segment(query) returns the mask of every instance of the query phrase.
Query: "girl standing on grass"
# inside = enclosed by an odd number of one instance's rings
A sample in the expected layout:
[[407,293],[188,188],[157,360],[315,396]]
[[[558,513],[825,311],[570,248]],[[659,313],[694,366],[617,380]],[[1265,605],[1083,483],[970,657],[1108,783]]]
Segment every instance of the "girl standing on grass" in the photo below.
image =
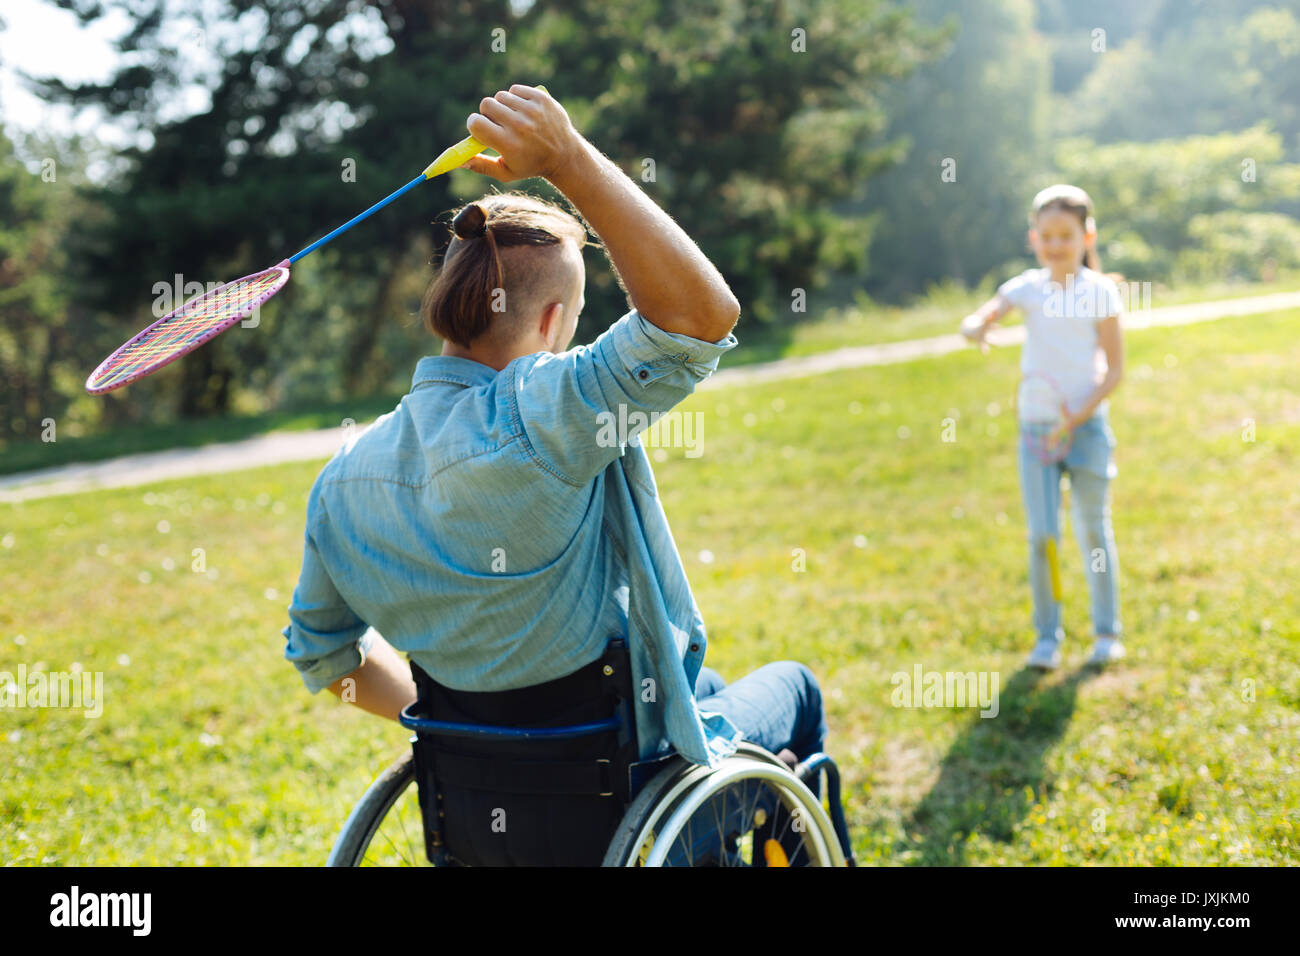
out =
[[987,353],[986,332],[991,325],[1017,307],[1023,313],[1026,332],[1021,361],[1022,380],[1052,381],[1065,416],[1057,437],[1073,440],[1061,461],[1047,464],[1034,451],[1035,432],[1027,426],[1025,389],[1018,400],[1020,485],[1028,523],[1029,571],[1037,642],[1026,665],[1047,671],[1060,665],[1064,633],[1060,622],[1059,571],[1055,564],[1060,534],[1061,476],[1069,473],[1074,530],[1083,559],[1090,595],[1095,640],[1089,662],[1099,666],[1124,656],[1118,601],[1118,565],[1111,518],[1109,486],[1117,471],[1112,457],[1115,440],[1108,420],[1108,397],[1122,378],[1123,350],[1120,327],[1121,297],[1114,280],[1100,273],[1092,200],[1081,188],[1060,184],[1042,190],[1033,200],[1028,238],[1042,268],[1028,270],[1000,285],[996,295],[962,322],[962,333]]

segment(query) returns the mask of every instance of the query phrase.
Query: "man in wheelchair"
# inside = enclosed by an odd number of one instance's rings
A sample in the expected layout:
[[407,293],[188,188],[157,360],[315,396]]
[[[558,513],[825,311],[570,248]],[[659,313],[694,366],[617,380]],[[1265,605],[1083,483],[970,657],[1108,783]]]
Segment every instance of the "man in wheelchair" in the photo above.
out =
[[[663,754],[675,752],[695,764],[717,768],[745,739],[793,763],[821,751],[826,727],[819,685],[808,668],[793,662],[772,663],[729,685],[703,665],[707,636],[663,511],[638,428],[610,439],[610,422],[651,422],[686,398],[732,346],[739,306],[723,278],[678,225],[575,130],[561,105],[539,88],[517,85],[484,100],[466,126],[499,157],[476,156],[467,167],[504,183],[541,176],[563,194],[600,239],[633,308],[589,345],[570,349],[584,301],[584,224],[560,207],[516,192],[491,194],[459,210],[441,269],[425,294],[421,312],[427,328],[443,340],[441,354],[418,360],[410,394],[327,462],[309,493],[302,572],[289,611],[285,652],[313,694],[325,688],[372,713],[441,723],[558,727],[624,715],[616,730],[544,741],[431,736],[415,750],[438,768],[426,811],[479,821],[485,835],[463,844],[462,862],[599,862],[609,827]],[[603,834],[565,860],[546,845],[546,828],[577,815]],[[511,847],[491,836],[496,799],[526,789],[504,829],[518,832]]]

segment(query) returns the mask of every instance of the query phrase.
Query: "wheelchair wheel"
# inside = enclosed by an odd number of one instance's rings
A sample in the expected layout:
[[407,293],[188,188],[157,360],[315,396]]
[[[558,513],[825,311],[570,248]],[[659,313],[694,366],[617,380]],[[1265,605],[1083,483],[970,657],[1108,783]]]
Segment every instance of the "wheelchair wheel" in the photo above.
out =
[[773,755],[753,745],[742,743],[737,752],[713,769],[676,760],[643,788],[626,812],[604,860],[605,866],[782,866],[846,866],[846,862],[831,821],[819,799]]
[[415,779],[413,754],[408,750],[373,782],[349,816],[327,860],[326,866],[429,866],[424,845],[424,834]]

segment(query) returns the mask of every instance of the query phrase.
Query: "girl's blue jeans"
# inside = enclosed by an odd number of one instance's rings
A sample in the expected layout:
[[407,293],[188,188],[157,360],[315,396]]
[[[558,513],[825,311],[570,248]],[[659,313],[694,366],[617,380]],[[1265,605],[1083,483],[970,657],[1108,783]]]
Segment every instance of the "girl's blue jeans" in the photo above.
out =
[[1020,480],[1028,527],[1029,577],[1033,601],[1033,623],[1040,643],[1059,643],[1064,637],[1059,603],[1053,597],[1047,547],[1048,539],[1054,540],[1059,556],[1061,532],[1061,477],[1068,474],[1070,478],[1072,525],[1083,561],[1091,603],[1092,624],[1095,636],[1122,636],[1118,602],[1118,565],[1110,505],[1110,483],[1116,473],[1112,454],[1115,442],[1106,412],[1099,412],[1076,430],[1070,450],[1063,462],[1043,465],[1027,446],[1023,429],[1018,440]]

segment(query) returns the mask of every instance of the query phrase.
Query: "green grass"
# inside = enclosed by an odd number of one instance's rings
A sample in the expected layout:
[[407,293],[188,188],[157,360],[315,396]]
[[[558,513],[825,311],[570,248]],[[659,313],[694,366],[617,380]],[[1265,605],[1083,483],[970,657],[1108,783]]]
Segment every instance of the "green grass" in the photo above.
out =
[[[62,435],[55,443],[36,440],[0,442],[0,476],[78,462],[92,462],[129,454],[237,440],[278,430],[304,430],[336,426],[346,418],[365,423],[390,410],[402,395],[386,393],[343,402],[315,405],[311,407],[153,425],[130,425],[83,436]],[[744,331],[736,348],[727,354],[724,365],[729,368],[843,348],[954,333],[961,318],[985,301],[988,295],[955,287],[934,287],[924,299],[902,308],[865,301],[850,307],[815,309],[819,317],[810,321]],[[1300,289],[1300,277],[1287,277],[1271,283],[1238,283],[1175,289],[1158,287],[1152,291],[1150,306],[1159,307],[1198,301],[1269,294]],[[584,322],[580,339],[596,337]],[[1014,316],[1003,324],[1019,324]]]
[[[1020,668],[1032,640],[1011,409],[1017,353],[998,350],[696,394],[680,410],[704,413],[704,456],[654,449],[661,494],[710,634],[709,664],[731,680],[772,659],[803,659],[822,679],[855,849],[871,864],[1300,864],[1295,744],[1300,725],[1300,559],[1294,546],[1300,503],[1295,477],[1300,447],[1297,311],[1129,334],[1127,379],[1112,403],[1119,470],[1113,497],[1129,658],[1099,676],[1079,670],[1089,637],[1082,567],[1072,542],[1062,548],[1067,661],[1062,673],[1035,680]],[[348,812],[372,776],[406,746],[402,729],[303,689],[278,635],[300,566],[305,499],[320,462],[263,468],[207,479],[33,501],[0,509],[0,668],[104,671],[103,717],[53,709],[0,709],[0,858],[22,864],[320,864]],[[892,707],[890,675],[920,664],[928,671],[996,671],[1001,683],[1000,716],[981,720],[973,710]],[[956,442],[940,440],[947,417],[957,419]],[[191,570],[194,548],[203,548],[206,573]],[[1245,419],[1254,421],[1255,441],[1242,440]]]

